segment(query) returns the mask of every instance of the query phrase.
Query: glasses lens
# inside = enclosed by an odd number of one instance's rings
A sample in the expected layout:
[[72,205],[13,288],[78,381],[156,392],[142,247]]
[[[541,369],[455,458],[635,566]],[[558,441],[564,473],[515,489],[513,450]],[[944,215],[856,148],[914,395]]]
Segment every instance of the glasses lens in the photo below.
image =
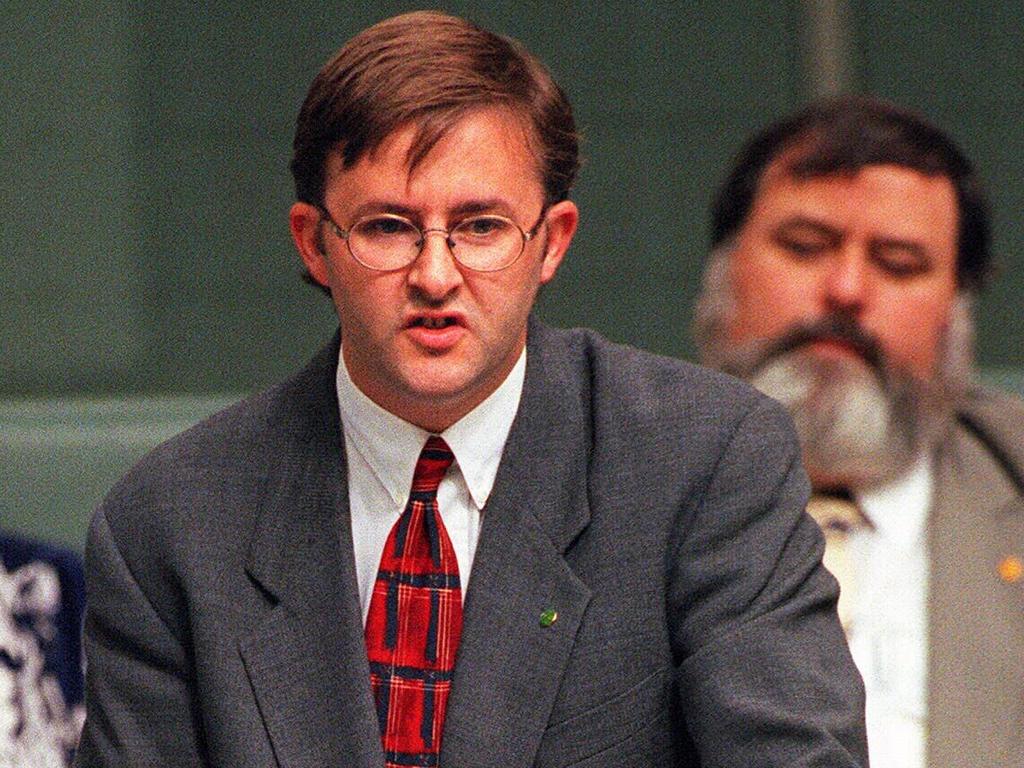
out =
[[489,215],[481,215],[462,220],[451,232],[451,238],[454,245],[454,254],[461,263],[470,268],[485,271],[491,271],[504,268],[516,260],[524,247],[524,237],[520,228],[511,220],[501,216]]
[[359,220],[350,230],[348,244],[353,256],[363,264],[372,268],[384,270],[400,268],[413,261],[418,255],[421,236],[419,230],[408,220],[398,216],[384,214]]

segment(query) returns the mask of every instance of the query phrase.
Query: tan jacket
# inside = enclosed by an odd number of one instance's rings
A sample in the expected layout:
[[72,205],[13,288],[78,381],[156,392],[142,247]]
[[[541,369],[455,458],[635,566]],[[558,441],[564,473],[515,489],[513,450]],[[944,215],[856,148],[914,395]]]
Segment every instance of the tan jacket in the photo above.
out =
[[940,450],[937,463],[936,502],[928,525],[931,556],[930,589],[929,727],[928,758],[929,768],[994,768],[998,766],[1024,766],[1024,580],[1017,568],[1024,560],[1024,401],[981,389],[972,394]]

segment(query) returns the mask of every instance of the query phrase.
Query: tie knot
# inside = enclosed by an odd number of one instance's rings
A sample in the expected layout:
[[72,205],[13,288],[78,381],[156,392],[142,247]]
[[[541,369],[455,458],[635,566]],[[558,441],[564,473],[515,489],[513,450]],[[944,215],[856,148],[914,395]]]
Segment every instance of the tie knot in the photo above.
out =
[[831,534],[848,535],[859,529],[872,527],[870,523],[860,510],[855,502],[847,494],[814,493],[807,506],[807,512],[819,525],[827,535]]
[[432,435],[425,444],[417,461],[413,477],[412,490],[413,494],[436,494],[441,481],[455,458],[447,444],[440,436]]

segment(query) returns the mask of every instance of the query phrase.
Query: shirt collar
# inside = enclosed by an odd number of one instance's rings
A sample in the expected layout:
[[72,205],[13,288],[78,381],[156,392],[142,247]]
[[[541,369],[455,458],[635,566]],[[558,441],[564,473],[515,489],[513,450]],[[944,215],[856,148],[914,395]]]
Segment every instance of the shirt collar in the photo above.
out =
[[931,456],[924,452],[905,474],[889,482],[854,494],[859,507],[872,524],[886,537],[898,542],[909,543],[920,540],[923,535],[933,492],[933,472]]
[[[339,349],[336,382],[340,415],[346,442],[359,452],[378,480],[398,507],[405,508],[417,459],[430,433],[394,415],[372,401],[352,382]],[[503,450],[520,401],[525,376],[526,348],[500,386],[475,408],[441,434],[450,447],[476,507],[482,511],[492,490]]]

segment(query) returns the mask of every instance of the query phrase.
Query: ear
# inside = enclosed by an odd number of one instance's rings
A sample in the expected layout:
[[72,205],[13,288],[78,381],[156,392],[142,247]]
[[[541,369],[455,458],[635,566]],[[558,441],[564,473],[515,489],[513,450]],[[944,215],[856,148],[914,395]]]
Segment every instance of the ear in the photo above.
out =
[[548,282],[554,277],[573,238],[579,221],[579,212],[577,206],[572,201],[566,200],[552,205],[545,216],[546,222],[546,234],[545,243],[546,247],[541,268],[540,283],[544,284]]
[[322,241],[320,235],[321,214],[315,206],[304,202],[295,202],[291,208],[289,214],[290,231],[299,254],[309,273],[318,284],[329,288],[326,255],[321,249]]

